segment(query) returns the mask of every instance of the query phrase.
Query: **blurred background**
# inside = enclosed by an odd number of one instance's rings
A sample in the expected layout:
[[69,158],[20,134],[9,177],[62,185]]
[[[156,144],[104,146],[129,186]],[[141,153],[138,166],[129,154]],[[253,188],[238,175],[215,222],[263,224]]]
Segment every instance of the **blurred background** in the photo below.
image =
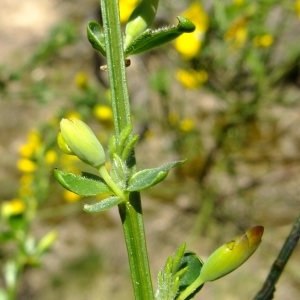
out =
[[[214,249],[256,224],[266,228],[261,246],[245,265],[233,273],[213,283],[207,283],[195,299],[251,300],[260,288],[292,225],[299,213],[300,203],[300,42],[300,1],[288,0],[284,1],[270,0],[254,1],[246,0],[174,1],[160,1],[156,20],[152,27],[156,28],[177,23],[176,15],[183,15],[196,23],[195,33],[183,35],[173,42],[147,53],[131,57],[131,66],[127,68],[128,82],[135,133],[141,135],[136,151],[138,169],[155,167],[172,160],[189,158],[185,165],[172,170],[164,182],[142,193],[142,200],[151,267],[155,286],[157,272],[182,241],[187,241],[187,248],[196,252],[204,261]],[[99,3],[94,0],[78,1],[38,0],[2,0],[0,12],[0,193],[1,216],[0,223],[0,287],[4,289],[7,278],[18,281],[16,300],[34,300],[133,299],[127,256],[117,208],[98,214],[88,214],[82,211],[83,203],[95,203],[101,198],[82,198],[65,190],[54,180],[53,169],[57,168],[69,172],[93,171],[73,157],[61,153],[55,142],[61,117],[74,117],[82,119],[92,127],[102,144],[106,145],[113,132],[113,125],[107,74],[98,69],[107,61],[93,50],[86,37],[86,22],[93,20],[101,22]],[[292,256],[278,284],[274,299],[298,299],[300,292],[299,246]],[[121,18],[124,25],[138,1],[132,0],[120,0]]]

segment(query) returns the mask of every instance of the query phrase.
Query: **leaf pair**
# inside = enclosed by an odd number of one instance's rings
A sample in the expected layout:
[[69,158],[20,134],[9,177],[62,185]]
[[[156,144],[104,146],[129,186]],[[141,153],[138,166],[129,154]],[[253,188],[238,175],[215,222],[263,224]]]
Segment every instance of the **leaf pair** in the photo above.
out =
[[[195,31],[195,25],[190,21],[182,16],[178,16],[177,18],[179,22],[178,25],[169,26],[165,27],[155,30],[148,29],[146,30],[132,41],[128,46],[124,47],[124,56],[127,57],[130,55],[132,55],[148,51],[161,45],[171,41],[175,39],[183,33],[189,33]],[[87,30],[88,39],[94,49],[100,52],[104,56],[106,57],[106,53],[105,38],[101,27],[96,21],[92,21],[88,23]]]

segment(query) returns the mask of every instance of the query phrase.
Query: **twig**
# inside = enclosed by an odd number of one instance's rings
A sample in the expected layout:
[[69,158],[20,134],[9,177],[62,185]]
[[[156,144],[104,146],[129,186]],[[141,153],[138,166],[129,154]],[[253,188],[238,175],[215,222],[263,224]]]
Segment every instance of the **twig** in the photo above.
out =
[[257,294],[254,298],[254,300],[268,300],[272,299],[275,291],[275,286],[282,272],[298,242],[300,235],[300,214],[296,220],[291,231],[284,244],[277,258],[273,264],[268,276],[266,279],[264,284],[261,290]]

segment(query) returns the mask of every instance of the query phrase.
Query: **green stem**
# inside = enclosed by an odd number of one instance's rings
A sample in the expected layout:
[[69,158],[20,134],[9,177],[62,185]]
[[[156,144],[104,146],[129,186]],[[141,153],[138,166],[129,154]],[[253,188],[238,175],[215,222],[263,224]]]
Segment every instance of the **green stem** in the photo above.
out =
[[99,172],[107,184],[112,190],[116,195],[117,196],[121,198],[124,198],[124,194],[123,193],[120,189],[112,179],[107,170],[105,166],[106,165],[104,165],[100,167]]
[[101,0],[101,6],[106,47],[108,72],[112,102],[112,107],[114,114],[114,124],[117,137],[126,125],[131,124],[130,113],[130,109],[126,75],[124,54],[123,49],[123,38],[120,25],[118,4],[118,0]]
[[184,300],[190,296],[197,288],[204,284],[204,282],[201,276],[201,275],[190,285],[180,294],[178,298],[175,299],[180,300]]
[[[122,130],[128,125],[131,124],[129,99],[128,92],[125,68],[125,63],[123,49],[123,37],[121,31],[119,16],[118,0],[101,0],[101,6],[106,46],[108,71],[112,101],[112,106],[114,117],[115,133],[117,140]],[[119,211],[122,222],[124,235],[126,244],[130,267],[135,299],[153,300],[154,298],[148,258],[140,196],[139,193],[130,193],[128,201],[119,204]]]

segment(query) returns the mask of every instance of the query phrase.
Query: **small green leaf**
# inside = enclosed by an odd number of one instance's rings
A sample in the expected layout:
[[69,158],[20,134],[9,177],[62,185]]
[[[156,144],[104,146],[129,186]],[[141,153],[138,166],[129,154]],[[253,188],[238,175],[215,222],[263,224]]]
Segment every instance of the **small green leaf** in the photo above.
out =
[[138,135],[134,135],[134,136],[130,138],[123,150],[122,155],[123,156],[121,156],[123,160],[127,160],[130,156],[131,155],[134,148],[139,139],[139,137]]
[[[178,273],[182,269],[188,267],[188,268],[184,275],[180,278],[179,283],[179,293],[177,296],[189,286],[199,277],[201,269],[203,265],[202,261],[194,252],[190,251],[186,251],[181,261],[177,270]],[[203,284],[195,290],[186,300],[191,299],[198,293],[203,286]]]
[[170,169],[174,167],[182,164],[186,162],[186,160],[181,160],[183,161],[176,161],[165,164],[164,165],[157,168],[151,169],[146,169],[136,173],[130,178],[128,186],[126,190],[130,192],[134,191],[138,191],[151,187],[155,185],[164,179],[167,175]]
[[181,269],[181,262],[185,253],[185,249],[186,243],[182,243],[179,247],[174,255],[169,256],[163,269],[160,270],[158,274],[158,288],[155,297],[156,300],[174,300],[178,292],[180,278],[184,275],[188,268],[184,266]]
[[120,157],[126,144],[129,138],[132,133],[132,128],[131,124],[128,124],[121,132],[119,138],[118,137],[117,150]]
[[88,39],[94,49],[98,51],[105,57],[106,57],[105,38],[100,25],[96,22],[94,21],[92,21],[88,23],[87,29],[87,33]]
[[85,204],[83,210],[90,213],[95,213],[99,212],[104,211],[117,205],[122,202],[122,199],[119,197],[112,196],[114,197],[109,197],[100,201],[100,202],[93,204]]
[[151,49],[159,46],[175,39],[183,33],[189,33],[195,31],[195,25],[189,20],[181,16],[176,17],[180,23],[176,26],[165,27],[160,29],[154,30],[147,29],[145,32],[140,35],[130,44],[126,47],[125,52],[125,57],[128,57],[130,55],[141,53],[147,51]]
[[87,173],[83,173],[83,176],[77,175],[70,173],[65,172],[55,169],[54,174],[55,177],[63,187],[72,192],[82,196],[93,196],[104,193],[113,194],[112,190],[109,188],[103,179],[93,174]]

